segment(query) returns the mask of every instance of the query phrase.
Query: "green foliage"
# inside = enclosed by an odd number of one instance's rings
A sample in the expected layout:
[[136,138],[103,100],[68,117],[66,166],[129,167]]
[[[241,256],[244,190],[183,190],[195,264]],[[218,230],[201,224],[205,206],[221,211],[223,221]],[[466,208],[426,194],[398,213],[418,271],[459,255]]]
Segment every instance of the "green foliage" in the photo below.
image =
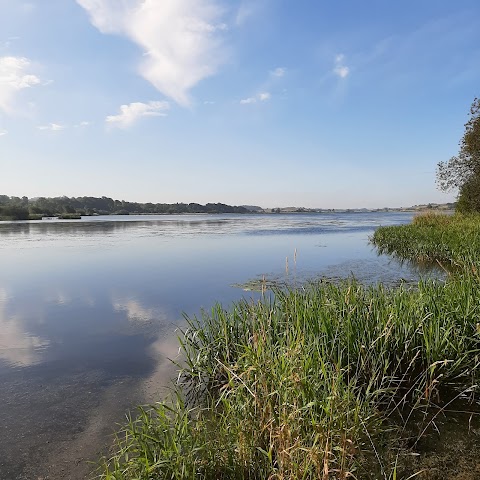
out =
[[465,125],[465,131],[460,143],[460,150],[458,155],[453,157],[448,162],[440,162],[437,167],[437,183],[440,189],[447,191],[454,189],[459,189],[458,207],[459,211],[464,212],[480,211],[480,99],[475,98],[470,110],[470,118]]
[[12,205],[0,206],[0,218],[3,218],[7,220],[29,220],[29,209],[20,205],[10,204]]
[[457,212],[466,214],[471,213],[480,212],[480,176],[473,176],[464,183],[460,189],[457,201],[456,210]]

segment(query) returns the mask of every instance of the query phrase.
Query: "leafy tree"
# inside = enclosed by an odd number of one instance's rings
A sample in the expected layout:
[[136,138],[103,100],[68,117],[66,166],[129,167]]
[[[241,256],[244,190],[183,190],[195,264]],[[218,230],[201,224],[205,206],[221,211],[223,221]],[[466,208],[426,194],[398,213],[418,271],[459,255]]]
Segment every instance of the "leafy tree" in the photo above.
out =
[[[124,200],[114,200],[108,197],[74,197],[70,198],[65,196],[52,198],[42,197],[31,199],[24,197],[10,197],[6,195],[0,195],[0,216],[12,218],[28,218],[26,212],[36,215],[51,216],[70,214],[90,215],[97,214],[103,215],[114,214],[133,214],[151,213],[164,214],[169,213],[173,214],[186,213],[250,213],[245,207],[233,206],[220,203],[202,205],[195,203],[189,203],[161,204],[128,202]],[[19,210],[9,210],[14,207]]]
[[63,209],[66,214],[75,214],[76,212],[75,208],[72,206],[68,204],[63,206]]
[[480,99],[475,97],[470,110],[470,117],[468,121],[465,125],[465,131],[460,143],[460,149],[458,155],[445,162],[440,162],[437,167],[437,184],[440,189],[444,191],[459,190],[457,209],[466,212],[480,212]]
[[480,211],[480,176],[473,176],[468,179],[460,189],[459,194],[457,199],[456,210],[461,213],[474,213]]
[[43,212],[43,211],[39,206],[35,205],[30,205],[29,210],[31,214],[36,214],[34,215],[42,214]]
[[12,205],[5,206],[0,208],[0,216],[4,217],[11,220],[29,220],[29,210],[26,208],[19,205],[12,204]]

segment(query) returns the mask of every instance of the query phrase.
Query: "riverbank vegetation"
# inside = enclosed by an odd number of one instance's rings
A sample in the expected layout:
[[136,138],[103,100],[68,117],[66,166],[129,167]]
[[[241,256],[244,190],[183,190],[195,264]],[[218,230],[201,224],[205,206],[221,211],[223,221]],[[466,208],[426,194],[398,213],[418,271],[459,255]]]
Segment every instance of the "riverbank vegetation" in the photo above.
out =
[[372,239],[373,244],[377,246],[379,252],[393,255],[400,259],[422,264],[438,264],[448,269],[477,271],[480,263],[480,215],[463,215],[459,214],[451,215],[426,214],[415,217],[411,224],[398,226],[378,228],[373,234]]
[[[445,478],[446,472],[455,472],[456,465],[437,458],[431,467],[429,453],[438,453],[442,428],[453,417],[463,439],[469,430],[480,428],[476,399],[480,377],[480,281],[471,256],[480,239],[480,224],[476,217],[425,216],[416,219],[412,225],[379,229],[372,241],[382,249],[408,259],[450,262],[458,268],[446,281],[424,280],[414,287],[364,286],[351,279],[336,284],[320,280],[293,290],[281,289],[257,302],[241,301],[226,311],[219,305],[201,318],[188,319],[188,327],[181,337],[182,369],[170,400],[140,410],[119,435],[113,455],[103,463],[101,478],[110,480],[167,478],[242,479],[370,479]],[[468,230],[469,247],[462,247],[461,234]],[[464,460],[469,452],[457,452]],[[447,443],[455,445],[453,437]]]
[[173,204],[128,202],[123,200],[116,200],[106,197],[59,197],[51,198],[41,197],[33,199],[26,197],[11,197],[4,195],[0,195],[0,219],[11,220],[25,220],[45,217],[77,218],[83,215],[106,215],[115,214],[119,215],[140,214],[174,214],[197,213],[253,213],[249,209],[239,206],[232,206],[220,203],[209,203],[202,205],[195,203],[177,203]]

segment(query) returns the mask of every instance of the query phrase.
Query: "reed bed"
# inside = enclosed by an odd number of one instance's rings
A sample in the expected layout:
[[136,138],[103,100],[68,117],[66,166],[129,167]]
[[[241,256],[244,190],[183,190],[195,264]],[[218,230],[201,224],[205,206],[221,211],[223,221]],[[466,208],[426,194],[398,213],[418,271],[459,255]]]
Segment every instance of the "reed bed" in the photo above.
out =
[[295,290],[281,289],[255,303],[242,300],[227,310],[218,305],[200,318],[187,318],[188,327],[179,338],[184,360],[170,400],[140,410],[139,416],[131,419],[118,436],[114,453],[103,462],[100,478],[107,480],[188,479],[406,479],[416,475],[408,456],[420,438],[430,433],[437,417],[450,409],[456,400],[474,401],[478,390],[480,341],[478,320],[480,316],[480,293],[478,277],[471,271],[443,282],[431,280],[422,281],[414,288],[402,286],[391,290],[382,286],[363,286],[351,279],[335,284],[324,281],[309,284]]
[[407,225],[388,227],[382,227],[376,230],[371,239],[373,244],[378,248],[379,252],[393,255],[400,259],[412,261],[424,264],[440,264],[446,268],[452,268],[457,271],[468,269],[476,271],[480,260],[480,215],[450,215],[426,214],[415,217],[412,223]]

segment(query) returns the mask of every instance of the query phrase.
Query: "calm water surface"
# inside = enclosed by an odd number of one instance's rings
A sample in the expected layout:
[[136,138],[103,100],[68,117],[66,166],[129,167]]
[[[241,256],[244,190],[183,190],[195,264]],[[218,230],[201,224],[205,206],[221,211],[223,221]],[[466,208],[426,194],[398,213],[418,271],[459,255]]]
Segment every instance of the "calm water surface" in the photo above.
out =
[[[224,304],[252,294],[234,286],[261,277],[298,282],[315,276],[344,277],[354,274],[360,281],[373,282],[416,278],[416,273],[384,256],[379,257],[368,243],[368,237],[377,226],[408,223],[413,215],[407,213],[328,214],[258,215],[86,217],[79,221],[51,221],[0,223],[0,406],[0,479],[84,478],[87,467],[84,461],[98,455],[107,438],[130,406],[158,399],[173,372],[168,359],[177,355],[175,327],[182,324],[182,312],[192,315],[220,300]],[[287,256],[289,265],[288,276],[285,269]]]

